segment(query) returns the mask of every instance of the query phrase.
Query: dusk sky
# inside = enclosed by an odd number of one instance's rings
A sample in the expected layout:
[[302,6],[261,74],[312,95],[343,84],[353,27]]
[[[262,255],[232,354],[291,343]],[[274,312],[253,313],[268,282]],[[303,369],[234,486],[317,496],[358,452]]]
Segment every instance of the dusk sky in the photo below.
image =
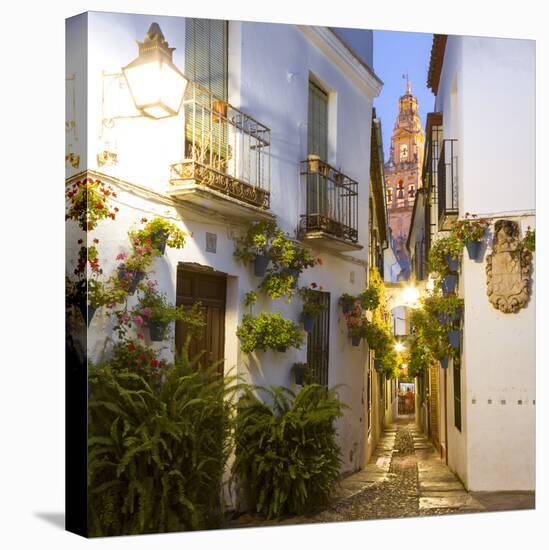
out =
[[384,153],[386,163],[388,159],[391,137],[398,109],[398,98],[405,93],[405,80],[401,77],[408,72],[411,83],[412,94],[418,98],[420,115],[423,128],[425,128],[426,114],[434,109],[434,96],[426,86],[430,52],[433,34],[387,31],[374,31],[374,38],[373,51],[375,72],[384,83],[380,96],[374,100],[374,105],[382,124]]

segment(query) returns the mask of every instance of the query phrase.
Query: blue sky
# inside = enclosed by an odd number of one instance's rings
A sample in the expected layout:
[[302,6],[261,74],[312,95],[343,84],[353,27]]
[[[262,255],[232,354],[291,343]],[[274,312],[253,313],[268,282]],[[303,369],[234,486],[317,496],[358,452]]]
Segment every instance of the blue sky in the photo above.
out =
[[374,100],[374,106],[382,123],[383,143],[386,161],[388,160],[390,141],[398,108],[398,98],[405,93],[405,81],[401,75],[408,73],[410,80],[413,94],[418,98],[420,115],[423,128],[425,128],[426,114],[434,109],[434,97],[427,85],[427,73],[433,34],[389,31],[374,31],[373,43],[374,71],[384,83],[380,96]]

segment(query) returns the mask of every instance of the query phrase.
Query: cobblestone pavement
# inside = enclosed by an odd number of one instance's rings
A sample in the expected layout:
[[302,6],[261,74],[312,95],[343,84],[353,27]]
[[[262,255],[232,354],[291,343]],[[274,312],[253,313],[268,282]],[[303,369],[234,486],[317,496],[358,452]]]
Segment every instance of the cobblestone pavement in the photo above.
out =
[[459,480],[441,459],[431,443],[410,421],[400,421],[386,428],[370,461],[363,470],[346,477],[341,481],[333,504],[325,510],[313,516],[290,517],[280,520],[262,520],[247,514],[232,523],[231,527],[293,524],[442,515],[449,514],[534,508],[534,493],[468,493]]
[[[460,482],[439,457],[432,445],[416,428],[413,423],[391,425],[387,428],[374,455],[363,472],[352,475],[342,481],[338,502],[312,519],[315,521],[326,522],[352,520],[411,517],[480,511],[485,509],[474,497],[467,493]],[[371,482],[359,484],[361,480],[367,481],[369,472],[376,472],[378,478]]]

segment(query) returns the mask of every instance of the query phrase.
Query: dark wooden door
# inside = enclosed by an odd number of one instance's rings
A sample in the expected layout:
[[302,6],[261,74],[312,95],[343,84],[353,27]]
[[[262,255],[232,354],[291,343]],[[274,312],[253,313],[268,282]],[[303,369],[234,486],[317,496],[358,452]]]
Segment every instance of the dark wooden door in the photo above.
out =
[[[223,373],[225,325],[226,285],[226,276],[223,274],[204,270],[179,267],[177,274],[176,301],[177,305],[191,306],[200,301],[202,310],[205,315],[206,325],[201,338],[193,338],[190,343],[189,354],[191,358],[204,351],[203,357],[200,362],[202,366],[217,364],[219,372]],[[175,335],[176,349],[180,351],[186,339],[187,334],[184,326],[181,322],[177,322]]]
[[314,317],[315,318],[312,330],[308,333],[307,348],[307,362],[313,373],[313,382],[321,385],[328,386],[329,347],[330,306],[330,293],[318,291],[319,296],[319,300],[326,307],[323,311]]

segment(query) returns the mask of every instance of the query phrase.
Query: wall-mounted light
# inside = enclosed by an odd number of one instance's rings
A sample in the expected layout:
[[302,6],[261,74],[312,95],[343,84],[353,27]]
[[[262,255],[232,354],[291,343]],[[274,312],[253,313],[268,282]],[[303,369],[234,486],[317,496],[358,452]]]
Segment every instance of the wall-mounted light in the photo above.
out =
[[395,345],[395,350],[399,353],[403,351],[404,351],[405,347],[401,342],[396,342]]
[[140,112],[152,118],[158,119],[173,116],[178,114],[187,83],[186,78],[172,61],[172,57],[174,48],[170,48],[158,24],[153,22],[147,32],[143,42],[137,42],[139,54],[137,58],[122,69],[135,105]]

